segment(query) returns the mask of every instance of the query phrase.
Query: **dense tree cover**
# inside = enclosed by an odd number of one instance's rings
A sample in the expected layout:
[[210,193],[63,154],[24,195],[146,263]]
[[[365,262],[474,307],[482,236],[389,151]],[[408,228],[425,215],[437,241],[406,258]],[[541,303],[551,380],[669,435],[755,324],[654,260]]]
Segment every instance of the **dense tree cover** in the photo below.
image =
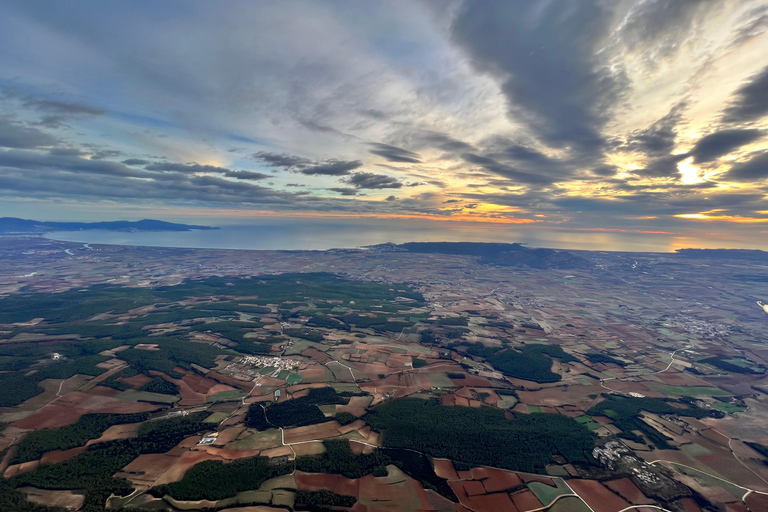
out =
[[594,438],[591,432],[571,418],[553,414],[539,414],[519,415],[515,420],[508,420],[502,411],[490,408],[443,407],[436,399],[427,401],[413,398],[403,398],[391,401],[372,410],[364,417],[373,429],[384,432],[384,446],[417,450],[433,456],[471,463],[496,466],[514,470],[543,472],[546,465],[552,463],[551,455],[559,454],[572,463],[587,463],[591,461],[591,452],[594,446]]
[[340,318],[346,323],[352,325],[358,328],[370,328],[378,332],[399,332],[404,328],[413,326],[415,322],[407,321],[389,321],[391,315],[383,314],[375,314],[375,316],[362,315],[355,313],[349,313]]
[[303,456],[296,459],[296,469],[308,473],[325,473],[338,474],[351,479],[359,478],[373,472],[374,468],[391,463],[390,459],[378,450],[370,454],[363,454],[355,455],[351,450],[348,439],[323,440],[326,452],[320,455]]
[[67,509],[60,507],[52,507],[38,504],[28,501],[25,494],[14,489],[7,481],[0,479],[0,512],[67,512]]
[[[406,449],[389,448],[385,448],[381,450],[383,454],[387,456],[394,465],[413,478],[421,482],[424,487],[435,491],[452,501],[458,502],[458,499],[446,480],[436,475],[432,461],[427,455]],[[386,476],[384,475],[377,475],[376,472],[379,468],[387,469],[381,466],[374,470],[374,476]]]
[[57,449],[65,450],[84,445],[88,440],[100,437],[103,432],[113,425],[146,421],[149,417],[149,413],[137,413],[133,414],[85,414],[75,424],[55,429],[48,429],[29,432],[18,445],[17,451],[10,463],[15,464],[38,459],[46,452]]
[[427,361],[424,360],[419,358],[412,358],[412,364],[413,368],[419,368],[423,367],[427,365]]
[[611,356],[606,354],[600,353],[587,353],[585,355],[588,360],[593,363],[600,363],[607,364],[612,363],[623,367],[628,364]]
[[428,321],[429,323],[433,323],[439,326],[467,326],[469,322],[466,317],[447,317],[443,318],[440,318],[436,320]]
[[195,465],[187,471],[181,481],[159,486],[152,489],[152,494],[156,496],[168,495],[179,500],[200,500],[204,499],[215,500],[226,499],[244,491],[258,489],[266,480],[290,473],[293,469],[293,464],[272,464],[268,457],[257,456],[227,462],[208,460]]
[[159,371],[171,375],[177,374],[173,369],[178,366],[189,369],[192,363],[208,368],[213,367],[217,356],[226,353],[220,349],[204,343],[193,342],[183,338],[168,336],[156,336],[149,338],[135,340],[137,342],[158,344],[158,350],[144,350],[130,349],[120,352],[120,358],[126,361],[139,371],[146,374],[151,370]]
[[358,499],[354,496],[340,495],[324,489],[319,491],[306,491],[298,490],[295,494],[295,510],[322,511],[331,510],[332,507],[352,507]]
[[755,368],[737,365],[729,362],[722,357],[718,356],[707,358],[697,362],[702,363],[709,364],[725,371],[729,372],[745,374],[760,374],[765,373],[765,368],[761,366]]
[[421,337],[420,340],[422,344],[434,344],[437,340],[434,331],[430,329],[427,329],[420,332]]
[[644,411],[656,414],[666,414],[691,417],[699,419],[707,416],[718,417],[725,416],[721,411],[703,409],[682,400],[676,403],[688,405],[683,409],[671,406],[673,400],[656,398],[645,398],[623,397],[612,395],[608,395],[606,400],[591,408],[587,413],[591,416],[609,416],[622,432],[619,437],[642,443],[644,438],[632,432],[637,430],[641,432],[657,447],[663,449],[675,449],[666,442],[671,439],[659,432],[639,418],[640,413]]
[[[765,457],[768,457],[768,446],[753,442],[745,441],[745,445],[746,444],[753,449]],[[762,461],[764,465],[768,465],[768,462]]]
[[357,417],[352,414],[348,412],[340,412],[335,414],[334,419],[341,425],[346,425],[352,423],[357,420]]
[[180,390],[177,385],[160,377],[154,377],[153,379],[142,386],[138,390],[143,391],[171,395],[178,395]]
[[245,420],[247,426],[261,430],[275,426],[281,427],[306,425],[323,422],[327,419],[318,406],[336,404],[346,404],[349,400],[330,387],[311,389],[307,396],[297,398],[263,407],[260,403],[251,404]]
[[556,382],[561,380],[561,375],[551,372],[552,358],[561,358],[564,362],[575,361],[573,357],[563,351],[559,345],[528,344],[517,349],[506,349],[495,353],[487,359],[495,368],[508,376],[541,383]]
[[[95,366],[104,361],[108,358],[97,354],[101,351],[119,346],[120,342],[104,341],[73,342],[59,345],[21,344],[0,345],[0,357],[9,358],[18,362],[13,366],[21,368],[43,361],[43,366],[32,374],[24,369],[0,374],[0,387],[3,391],[0,395],[0,406],[12,406],[17,405],[43,391],[39,383],[46,379],[65,379],[77,374],[96,376],[106,371]],[[59,360],[52,360],[54,352],[62,356]]]
[[168,451],[188,436],[207,429],[210,425],[201,422],[207,413],[202,412],[165,420],[149,421],[140,428],[136,438],[111,441],[90,446],[85,452],[71,459],[52,465],[42,465],[30,472],[19,475],[9,480],[15,487],[29,485],[45,489],[73,489],[86,490],[86,500],[83,511],[88,512],[104,511],[104,502],[111,493],[122,495],[129,494],[132,490],[130,483],[124,480],[112,478],[113,474],[143,453],[162,453]]

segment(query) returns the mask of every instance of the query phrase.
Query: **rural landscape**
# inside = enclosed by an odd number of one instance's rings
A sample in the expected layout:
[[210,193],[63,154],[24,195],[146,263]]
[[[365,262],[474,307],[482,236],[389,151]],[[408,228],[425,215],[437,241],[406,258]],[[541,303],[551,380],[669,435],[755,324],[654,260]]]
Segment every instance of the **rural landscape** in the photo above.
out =
[[22,511],[183,510],[266,512],[301,510],[490,512],[659,510],[739,512],[768,510],[768,350],[765,346],[767,254],[759,251],[680,251],[674,254],[555,251],[510,244],[388,244],[355,250],[309,251],[223,251],[74,244],[30,235],[0,238],[0,395],[1,509]]

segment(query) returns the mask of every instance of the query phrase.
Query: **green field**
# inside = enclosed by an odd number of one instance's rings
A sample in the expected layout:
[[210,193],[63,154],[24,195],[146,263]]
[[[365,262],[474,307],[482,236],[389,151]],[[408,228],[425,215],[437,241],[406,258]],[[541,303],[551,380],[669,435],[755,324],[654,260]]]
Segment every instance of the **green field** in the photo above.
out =
[[303,378],[301,375],[295,374],[290,374],[287,379],[287,383],[290,384],[296,384],[302,382]]
[[206,397],[206,402],[208,403],[238,399],[246,395],[242,390],[236,389],[235,390],[231,390],[219,392],[214,395]]
[[535,405],[528,405],[528,409],[530,413],[540,413],[543,411],[542,410],[541,406]]
[[527,484],[528,487],[542,504],[546,506],[550,504],[559,496],[565,494],[571,494],[571,491],[562,479],[558,478],[552,478],[556,485],[556,488],[543,483],[537,482],[532,482]]
[[228,414],[221,412],[215,412],[203,421],[205,423],[213,423],[218,424],[229,416]]
[[712,404],[712,407],[715,409],[728,414],[732,414],[736,412],[744,412],[746,409],[746,407],[741,406],[731,403],[726,403],[717,401]]

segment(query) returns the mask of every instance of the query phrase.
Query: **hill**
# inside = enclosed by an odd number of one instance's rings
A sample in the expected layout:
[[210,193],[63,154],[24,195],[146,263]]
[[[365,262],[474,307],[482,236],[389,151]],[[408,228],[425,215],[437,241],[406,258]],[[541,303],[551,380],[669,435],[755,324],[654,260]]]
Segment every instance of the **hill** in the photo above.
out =
[[30,220],[11,217],[1,217],[0,222],[0,233],[4,234],[15,233],[42,233],[54,231],[108,230],[113,231],[183,231],[220,229],[217,227],[180,224],[148,219],[137,221],[117,221],[88,223],[80,222],[54,222]]
[[454,242],[415,242],[396,245],[395,249],[415,253],[450,254],[476,256],[480,257],[479,263],[503,266],[522,266],[541,269],[571,269],[592,267],[590,263],[585,259],[565,251],[541,248],[532,249],[517,243],[508,244],[504,243]]

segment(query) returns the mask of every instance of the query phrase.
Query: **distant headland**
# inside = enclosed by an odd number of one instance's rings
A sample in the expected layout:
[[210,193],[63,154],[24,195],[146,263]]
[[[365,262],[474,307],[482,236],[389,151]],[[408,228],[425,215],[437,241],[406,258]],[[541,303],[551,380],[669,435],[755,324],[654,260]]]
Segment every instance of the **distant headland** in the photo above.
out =
[[82,222],[56,222],[40,221],[8,217],[1,217],[0,222],[0,234],[44,233],[60,231],[102,230],[127,232],[138,231],[175,231],[208,230],[220,229],[217,227],[183,224],[147,219],[136,221],[115,221],[86,223]]

